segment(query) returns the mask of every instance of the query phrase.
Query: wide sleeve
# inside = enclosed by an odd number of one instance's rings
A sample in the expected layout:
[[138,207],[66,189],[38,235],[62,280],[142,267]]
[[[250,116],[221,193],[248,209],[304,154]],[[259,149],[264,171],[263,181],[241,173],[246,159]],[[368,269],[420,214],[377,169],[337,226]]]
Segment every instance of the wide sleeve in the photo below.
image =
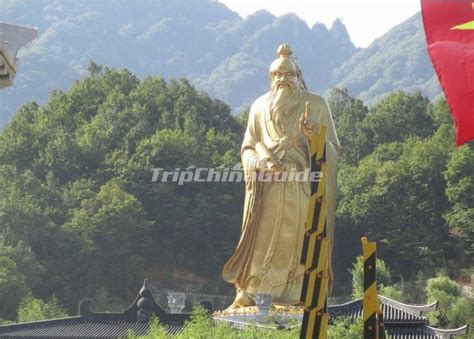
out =
[[260,114],[256,108],[254,103],[250,111],[248,122],[241,149],[241,153],[242,163],[244,170],[249,171],[255,171],[257,167],[257,163],[259,159],[259,157],[254,146],[261,141],[261,133],[259,123],[259,118]]

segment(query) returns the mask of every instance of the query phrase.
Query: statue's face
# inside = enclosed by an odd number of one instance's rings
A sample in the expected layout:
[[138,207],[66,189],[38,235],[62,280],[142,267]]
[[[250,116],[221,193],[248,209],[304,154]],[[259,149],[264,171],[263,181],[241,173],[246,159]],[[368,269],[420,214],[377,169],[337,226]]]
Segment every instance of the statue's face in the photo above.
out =
[[294,63],[288,58],[279,58],[272,63],[270,67],[271,89],[268,100],[273,121],[278,124],[282,114],[288,115],[293,113],[295,109],[300,103],[302,92],[301,87],[297,73],[297,69]]
[[275,91],[281,88],[293,89],[297,86],[298,82],[297,74],[296,73],[296,69],[292,62],[288,59],[284,59],[282,60],[276,60],[272,65],[270,69],[270,74],[272,83],[272,87]]

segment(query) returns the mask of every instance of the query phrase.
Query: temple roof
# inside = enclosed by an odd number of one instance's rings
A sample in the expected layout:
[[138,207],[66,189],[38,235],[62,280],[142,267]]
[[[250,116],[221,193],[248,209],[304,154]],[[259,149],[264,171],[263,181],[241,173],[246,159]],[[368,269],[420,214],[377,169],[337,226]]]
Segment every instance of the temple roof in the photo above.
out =
[[[396,323],[413,324],[422,323],[424,324],[428,322],[425,315],[429,312],[437,310],[437,302],[429,305],[415,305],[405,304],[383,296],[379,296],[382,311],[385,324],[386,323]],[[362,299],[358,299],[344,304],[329,306],[329,312],[332,317],[339,317],[343,316],[352,318],[354,319],[362,317],[363,307]]]
[[[149,321],[152,316],[158,316],[161,325],[171,334],[176,334],[184,327],[185,323],[190,317],[190,313],[169,314],[156,303],[146,280],[143,285],[133,303],[125,311],[114,313],[104,313],[94,312],[89,308],[93,301],[86,299],[81,301],[79,307],[79,315],[74,317],[0,326],[0,338],[7,338],[72,338],[114,338],[125,337],[131,333],[141,336],[149,334]],[[410,305],[399,302],[386,297],[380,296],[381,305],[384,315],[384,321],[386,329],[393,339],[405,339],[418,338],[429,339],[450,338],[454,335],[462,335],[467,333],[468,329],[467,325],[457,329],[441,330],[430,326],[426,317],[427,312],[436,310],[437,303],[429,305]],[[329,306],[329,312],[332,319],[339,317],[346,317],[357,319],[362,317],[362,300],[358,299],[344,304]]]
[[156,303],[153,297],[146,279],[137,296],[131,305],[125,310],[121,312],[111,312],[103,313],[93,312],[90,308],[93,300],[87,299],[82,300],[79,304],[79,316],[65,318],[7,325],[0,326],[0,338],[7,338],[18,337],[41,338],[122,338],[132,333],[140,336],[147,335],[149,331],[149,321],[152,316],[158,316],[160,323],[171,334],[177,333],[183,328],[185,321],[190,318],[190,314],[169,314]]
[[[392,299],[383,296],[379,296],[385,327],[392,339],[409,339],[413,338],[434,339],[440,339],[451,338],[455,335],[463,335],[468,333],[468,325],[455,329],[440,329],[430,326],[426,316],[428,312],[435,311],[438,306],[438,302],[428,305],[414,305],[402,303]],[[329,306],[328,311],[332,319],[339,317],[348,317],[354,319],[362,318],[363,310],[362,298],[344,304]]]

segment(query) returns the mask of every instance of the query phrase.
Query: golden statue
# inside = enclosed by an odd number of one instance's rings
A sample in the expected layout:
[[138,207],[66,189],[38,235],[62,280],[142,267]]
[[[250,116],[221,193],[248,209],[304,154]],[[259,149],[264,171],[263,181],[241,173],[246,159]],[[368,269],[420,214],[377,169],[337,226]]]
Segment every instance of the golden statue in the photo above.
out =
[[[327,126],[327,162],[328,166],[327,189],[328,210],[327,217],[327,235],[329,239],[329,287],[333,279],[331,263],[335,222],[336,192],[336,177],[339,143],[332,118],[326,102],[323,98],[308,91],[299,68],[295,61],[291,58],[292,52],[288,45],[281,45],[278,50],[279,57],[270,65],[271,90],[256,100],[251,107],[246,131],[241,150],[242,161],[245,175],[246,187],[241,236],[235,252],[225,265],[222,274],[225,281],[236,285],[236,298],[230,309],[255,305],[256,293],[271,293],[274,305],[299,305],[303,278],[304,268],[300,261],[310,190],[310,180],[277,180],[285,173],[309,171],[310,162],[308,141],[321,123]],[[272,180],[260,180],[265,173]]]

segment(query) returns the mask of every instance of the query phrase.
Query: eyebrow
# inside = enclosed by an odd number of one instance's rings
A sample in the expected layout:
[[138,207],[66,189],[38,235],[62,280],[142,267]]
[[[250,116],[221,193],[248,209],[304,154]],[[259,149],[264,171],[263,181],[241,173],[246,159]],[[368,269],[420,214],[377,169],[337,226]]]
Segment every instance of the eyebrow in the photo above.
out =
[[296,72],[292,70],[285,72],[278,71],[274,71],[273,74],[278,75],[276,74],[287,75],[296,75]]

